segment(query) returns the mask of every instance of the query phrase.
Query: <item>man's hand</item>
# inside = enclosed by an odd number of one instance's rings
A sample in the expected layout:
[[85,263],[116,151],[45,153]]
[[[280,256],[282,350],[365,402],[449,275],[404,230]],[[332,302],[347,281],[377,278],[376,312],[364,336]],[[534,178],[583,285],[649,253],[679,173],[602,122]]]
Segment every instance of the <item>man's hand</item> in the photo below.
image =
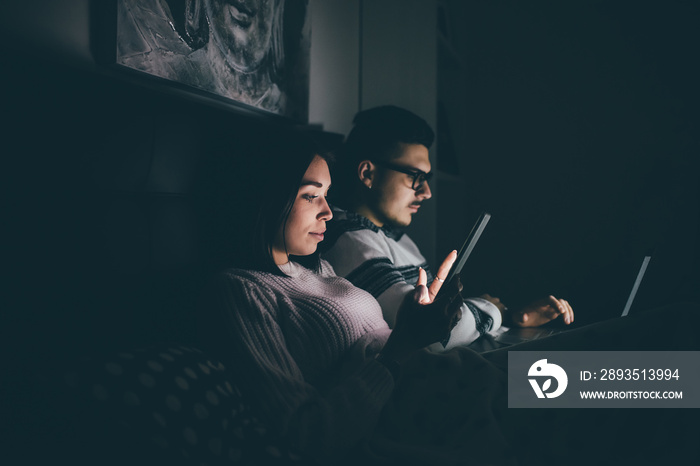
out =
[[491,302],[500,310],[503,317],[504,325],[510,326],[529,327],[534,327],[542,325],[555,319],[561,318],[567,326],[574,321],[574,315],[573,310],[568,301],[551,296],[536,301],[521,309],[516,311],[512,311],[502,304],[499,298],[486,294],[481,297]]
[[524,308],[512,314],[511,318],[515,326],[526,327],[533,327],[542,325],[557,318],[561,318],[567,326],[574,321],[573,309],[567,301],[563,299],[558,299],[550,295],[549,297],[535,301]]
[[480,297],[490,302],[496,306],[499,310],[503,316],[508,310],[504,304],[502,303],[498,297],[492,297],[492,296],[488,294],[484,294],[480,296]]

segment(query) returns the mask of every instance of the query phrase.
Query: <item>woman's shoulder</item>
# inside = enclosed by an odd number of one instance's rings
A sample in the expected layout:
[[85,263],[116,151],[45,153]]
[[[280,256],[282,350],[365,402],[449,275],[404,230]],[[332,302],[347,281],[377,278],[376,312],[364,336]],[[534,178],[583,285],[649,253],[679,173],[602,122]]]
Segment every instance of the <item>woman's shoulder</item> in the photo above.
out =
[[267,273],[257,270],[248,269],[242,268],[237,268],[233,267],[224,269],[219,272],[219,277],[235,280],[254,280],[259,278]]
[[236,287],[248,294],[287,295],[299,290],[307,292],[318,291],[325,288],[325,284],[335,284],[339,281],[346,281],[337,275],[329,262],[320,259],[318,268],[311,269],[292,261],[280,267],[281,274],[245,269],[238,269],[234,268],[225,270],[220,274],[220,279],[226,287]]
[[231,268],[220,271],[216,278],[217,285],[225,288],[234,290],[234,294],[257,294],[274,295],[274,275],[270,273],[255,270],[234,268]]
[[221,304],[228,309],[235,309],[235,315],[245,315],[247,319],[254,320],[264,315],[275,315],[280,299],[280,287],[275,285],[272,279],[274,274],[253,270],[232,268],[220,271],[214,278],[214,293]]

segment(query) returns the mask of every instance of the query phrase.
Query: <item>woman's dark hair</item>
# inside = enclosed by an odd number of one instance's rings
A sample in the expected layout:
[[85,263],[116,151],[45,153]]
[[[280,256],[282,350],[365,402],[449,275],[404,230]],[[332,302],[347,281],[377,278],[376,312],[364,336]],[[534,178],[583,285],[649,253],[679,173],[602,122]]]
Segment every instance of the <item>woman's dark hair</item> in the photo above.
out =
[[[272,248],[278,231],[285,228],[290,212],[295,201],[304,175],[315,156],[320,156],[328,162],[331,157],[323,153],[313,139],[304,134],[292,132],[281,137],[277,142],[282,142],[282,147],[278,148],[278,155],[273,157],[276,163],[267,170],[267,176],[262,201],[259,207],[255,225],[252,231],[253,235],[253,248],[254,254],[253,261],[248,267],[275,273],[281,273],[274,261],[272,255]],[[318,251],[308,257],[297,257],[293,259],[315,270],[319,269]]]
[[[330,163],[331,156],[324,153],[314,139],[306,133],[289,129],[283,129],[269,134],[243,149],[244,155],[239,152],[235,158],[230,153],[223,160],[217,157],[206,172],[209,179],[204,181],[208,186],[203,209],[206,213],[205,223],[209,227],[206,233],[210,248],[210,256],[216,269],[235,267],[283,274],[273,260],[272,248],[279,230],[284,227],[297,195],[304,174],[317,154]],[[320,264],[317,253],[307,257],[297,257],[291,258],[311,269],[318,270]]]

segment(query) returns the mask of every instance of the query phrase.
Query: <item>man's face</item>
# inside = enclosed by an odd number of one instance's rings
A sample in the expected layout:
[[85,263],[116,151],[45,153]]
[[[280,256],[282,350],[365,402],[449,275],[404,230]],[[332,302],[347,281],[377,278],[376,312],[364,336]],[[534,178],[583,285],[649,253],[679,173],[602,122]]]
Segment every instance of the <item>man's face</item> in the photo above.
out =
[[[432,196],[428,181],[417,191],[412,188],[413,179],[411,175],[380,166],[376,166],[375,178],[373,180],[370,192],[370,203],[369,207],[375,215],[382,223],[392,226],[406,227],[410,224],[413,216],[418,210],[422,202]],[[420,144],[404,144],[399,145],[400,156],[390,160],[391,164],[412,170],[420,170],[426,173],[431,171],[428,148]]]
[[275,0],[206,0],[206,6],[207,14],[211,22],[211,29],[216,46],[221,50],[230,66],[239,71],[250,72],[258,68],[270,47]]

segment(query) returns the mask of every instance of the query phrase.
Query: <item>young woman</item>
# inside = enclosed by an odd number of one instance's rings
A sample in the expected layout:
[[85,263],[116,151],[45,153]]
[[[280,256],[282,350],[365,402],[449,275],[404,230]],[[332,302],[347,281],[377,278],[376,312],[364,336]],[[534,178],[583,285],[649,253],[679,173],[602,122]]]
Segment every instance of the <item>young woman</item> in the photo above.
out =
[[[207,339],[215,342],[218,353],[229,356],[229,366],[236,374],[246,397],[251,400],[271,427],[283,434],[292,446],[314,457],[336,464],[351,452],[370,458],[415,459],[417,454],[431,459],[450,441],[449,433],[468,419],[476,422],[481,432],[475,442],[506,445],[492,418],[493,388],[502,381],[502,375],[473,352],[440,356],[418,350],[444,338],[459,318],[461,284],[456,280],[446,285],[439,297],[430,303],[440,284],[436,281],[428,291],[423,273],[413,295],[406,298],[393,331],[388,328],[376,299],[335,274],[329,264],[319,259],[315,251],[333,214],[325,198],[332,183],[327,160],[304,137],[287,134],[285,156],[274,156],[275,169],[258,174],[247,185],[256,187],[250,198],[257,200],[245,247],[239,248],[238,268],[228,269],[218,277],[217,312],[207,325]],[[468,363],[479,368],[478,395],[467,377],[460,381],[461,396],[475,401],[446,409],[440,373]],[[463,419],[442,418],[437,427],[431,418],[447,410],[457,417],[466,410],[471,414]],[[456,256],[452,252],[438,274],[444,275]],[[365,445],[359,454],[357,445]]]

